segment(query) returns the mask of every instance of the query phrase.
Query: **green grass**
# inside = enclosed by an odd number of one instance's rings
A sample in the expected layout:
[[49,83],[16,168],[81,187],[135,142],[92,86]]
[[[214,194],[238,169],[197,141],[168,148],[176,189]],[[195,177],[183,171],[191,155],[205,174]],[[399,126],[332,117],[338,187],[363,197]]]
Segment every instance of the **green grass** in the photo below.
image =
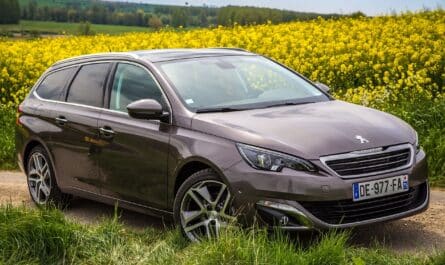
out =
[[[74,35],[78,33],[79,23],[68,23],[45,21],[37,21],[21,20],[19,24],[15,25],[0,25],[0,33],[14,32],[17,33],[23,32],[35,34],[65,34]],[[99,34],[120,34],[128,32],[148,32],[153,30],[147,27],[128,26],[114,25],[110,25],[92,24],[91,27],[92,32]]]
[[0,169],[16,169],[17,165],[15,159],[15,110],[10,108],[0,106]]
[[117,218],[105,219],[100,225],[82,225],[66,219],[60,211],[52,209],[34,209],[0,205],[0,264],[176,264],[311,264],[315,265],[332,264],[414,264],[444,264],[445,253],[429,253],[428,255],[396,254],[379,247],[371,249],[355,247],[348,244],[348,232],[331,232],[306,242],[295,237],[279,233],[271,234],[261,229],[240,230],[234,227],[224,231],[219,241],[208,241],[198,244],[187,243],[177,230],[148,228],[141,232],[131,230],[122,225]]
[[416,104],[398,104],[398,106],[390,111],[395,115],[398,116],[410,124],[418,132],[420,144],[425,151],[427,155],[430,183],[434,186],[441,187],[445,187],[445,100],[436,100],[438,101],[420,102]]

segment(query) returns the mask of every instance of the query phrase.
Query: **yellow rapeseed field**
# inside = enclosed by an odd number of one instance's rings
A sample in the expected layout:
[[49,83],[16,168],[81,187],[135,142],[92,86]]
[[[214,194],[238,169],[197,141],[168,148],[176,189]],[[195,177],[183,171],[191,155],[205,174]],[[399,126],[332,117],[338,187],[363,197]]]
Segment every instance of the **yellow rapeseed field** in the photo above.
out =
[[238,47],[271,57],[293,68],[313,80],[324,82],[333,88],[338,97],[356,103],[372,105],[382,102],[391,102],[410,101],[438,98],[443,94],[445,83],[445,11],[435,11],[386,17],[331,20],[318,20],[306,22],[298,22],[276,25],[261,25],[245,27],[237,26],[230,28],[223,27],[185,31],[165,31],[150,33],[134,33],[117,36],[100,35],[96,36],[51,38],[31,40],[0,40],[0,103],[6,105],[17,105],[25,96],[30,88],[46,68],[58,60],[77,55],[100,52],[163,48],[192,47]]

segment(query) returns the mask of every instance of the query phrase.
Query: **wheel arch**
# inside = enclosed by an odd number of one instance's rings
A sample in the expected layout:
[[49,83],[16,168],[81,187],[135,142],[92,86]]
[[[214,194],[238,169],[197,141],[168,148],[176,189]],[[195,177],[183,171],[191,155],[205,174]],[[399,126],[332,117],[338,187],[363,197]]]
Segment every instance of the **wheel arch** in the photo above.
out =
[[45,142],[40,139],[36,138],[32,138],[24,145],[23,156],[23,168],[26,175],[28,170],[27,165],[28,159],[31,152],[36,146],[42,146],[45,150],[48,156],[57,182],[58,182],[58,178],[57,173],[55,170],[55,166],[53,156],[49,149],[44,143]]
[[178,166],[175,172],[174,176],[174,183],[172,193],[172,202],[176,195],[179,188],[185,180],[193,174],[199,171],[206,169],[212,169],[220,177],[222,181],[228,184],[226,179],[220,168],[210,161],[204,158],[200,157],[191,157],[183,161],[180,166]]

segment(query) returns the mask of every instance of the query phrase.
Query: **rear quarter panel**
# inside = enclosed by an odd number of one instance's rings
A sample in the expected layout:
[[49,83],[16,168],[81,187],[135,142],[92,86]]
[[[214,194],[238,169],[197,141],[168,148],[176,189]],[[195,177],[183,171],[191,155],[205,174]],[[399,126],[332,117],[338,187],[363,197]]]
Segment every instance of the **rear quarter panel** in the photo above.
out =
[[56,107],[57,103],[47,103],[43,109],[44,102],[42,102],[37,99],[31,94],[20,106],[21,112],[19,115],[16,125],[15,136],[16,150],[19,166],[22,171],[26,173],[26,153],[28,145],[33,142],[38,143],[44,147],[49,155],[54,169],[54,157],[48,145],[51,139],[50,138],[51,134],[61,129],[54,125],[53,110]]

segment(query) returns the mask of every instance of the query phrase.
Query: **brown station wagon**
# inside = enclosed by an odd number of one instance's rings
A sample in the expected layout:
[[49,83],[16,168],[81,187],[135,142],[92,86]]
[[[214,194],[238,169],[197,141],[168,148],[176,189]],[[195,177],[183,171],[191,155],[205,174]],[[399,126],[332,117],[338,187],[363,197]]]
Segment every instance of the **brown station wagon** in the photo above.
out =
[[294,71],[268,58],[239,49],[173,49],[87,55],[57,62],[42,75],[18,110],[16,142],[19,165],[26,174],[31,197],[38,204],[53,203],[64,206],[73,195],[112,204],[157,216],[173,218],[190,240],[217,237],[221,228],[232,222],[251,225],[254,220],[267,227],[298,231],[302,230],[350,227],[398,219],[424,211],[428,207],[429,193],[425,153],[420,149],[416,132],[405,122],[387,113],[337,100],[329,95],[327,86],[312,82]]

